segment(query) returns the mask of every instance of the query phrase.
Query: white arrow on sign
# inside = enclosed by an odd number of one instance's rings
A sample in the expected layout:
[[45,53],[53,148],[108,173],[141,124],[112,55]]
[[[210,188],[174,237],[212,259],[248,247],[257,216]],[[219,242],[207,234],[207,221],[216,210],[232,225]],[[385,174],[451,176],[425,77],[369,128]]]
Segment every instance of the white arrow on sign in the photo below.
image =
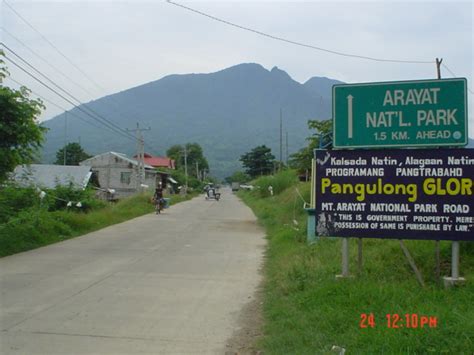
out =
[[353,109],[352,105],[353,101],[353,97],[352,95],[348,95],[347,97],[348,105],[348,138],[353,138]]

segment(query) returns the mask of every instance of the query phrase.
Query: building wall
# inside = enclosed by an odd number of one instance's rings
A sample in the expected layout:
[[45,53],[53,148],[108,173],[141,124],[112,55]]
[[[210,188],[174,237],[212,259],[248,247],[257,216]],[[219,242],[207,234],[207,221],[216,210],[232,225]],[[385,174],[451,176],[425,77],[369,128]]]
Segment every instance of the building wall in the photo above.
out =
[[[89,165],[92,167],[92,171],[97,174],[100,187],[104,189],[115,189],[115,198],[120,198],[129,196],[137,193],[138,182],[137,167],[131,163],[116,156],[111,154],[94,157],[83,162],[80,164]],[[144,184],[149,186],[147,190],[152,194],[156,186],[156,172],[145,169],[145,180]],[[122,179],[122,173],[129,174],[129,182]]]

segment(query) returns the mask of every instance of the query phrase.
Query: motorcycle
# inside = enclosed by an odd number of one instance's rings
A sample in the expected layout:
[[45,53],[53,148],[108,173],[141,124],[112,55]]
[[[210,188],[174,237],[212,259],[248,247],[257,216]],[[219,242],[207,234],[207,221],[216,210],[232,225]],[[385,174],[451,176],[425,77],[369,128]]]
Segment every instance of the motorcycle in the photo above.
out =
[[214,188],[209,188],[206,193],[206,197],[205,198],[206,200],[210,200],[215,199],[213,200],[219,201],[221,194],[217,192],[216,191]]

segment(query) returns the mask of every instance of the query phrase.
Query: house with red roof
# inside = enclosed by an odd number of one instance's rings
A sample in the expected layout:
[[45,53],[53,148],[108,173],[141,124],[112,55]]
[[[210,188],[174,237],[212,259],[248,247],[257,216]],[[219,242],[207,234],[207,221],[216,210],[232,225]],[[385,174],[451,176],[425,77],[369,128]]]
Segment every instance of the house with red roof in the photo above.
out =
[[[175,160],[171,159],[167,157],[159,157],[153,156],[147,153],[144,153],[144,163],[148,165],[152,166],[156,168],[163,168],[174,169],[176,168],[175,164]],[[137,159],[137,156],[134,156],[135,159]]]

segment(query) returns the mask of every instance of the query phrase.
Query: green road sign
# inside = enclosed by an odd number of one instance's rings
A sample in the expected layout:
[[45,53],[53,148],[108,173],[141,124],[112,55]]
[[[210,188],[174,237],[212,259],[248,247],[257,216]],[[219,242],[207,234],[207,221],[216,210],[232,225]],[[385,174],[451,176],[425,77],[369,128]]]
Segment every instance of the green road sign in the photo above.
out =
[[467,144],[467,83],[465,78],[454,79],[390,82],[338,85],[333,85],[333,148],[399,147],[418,146],[463,146]]

